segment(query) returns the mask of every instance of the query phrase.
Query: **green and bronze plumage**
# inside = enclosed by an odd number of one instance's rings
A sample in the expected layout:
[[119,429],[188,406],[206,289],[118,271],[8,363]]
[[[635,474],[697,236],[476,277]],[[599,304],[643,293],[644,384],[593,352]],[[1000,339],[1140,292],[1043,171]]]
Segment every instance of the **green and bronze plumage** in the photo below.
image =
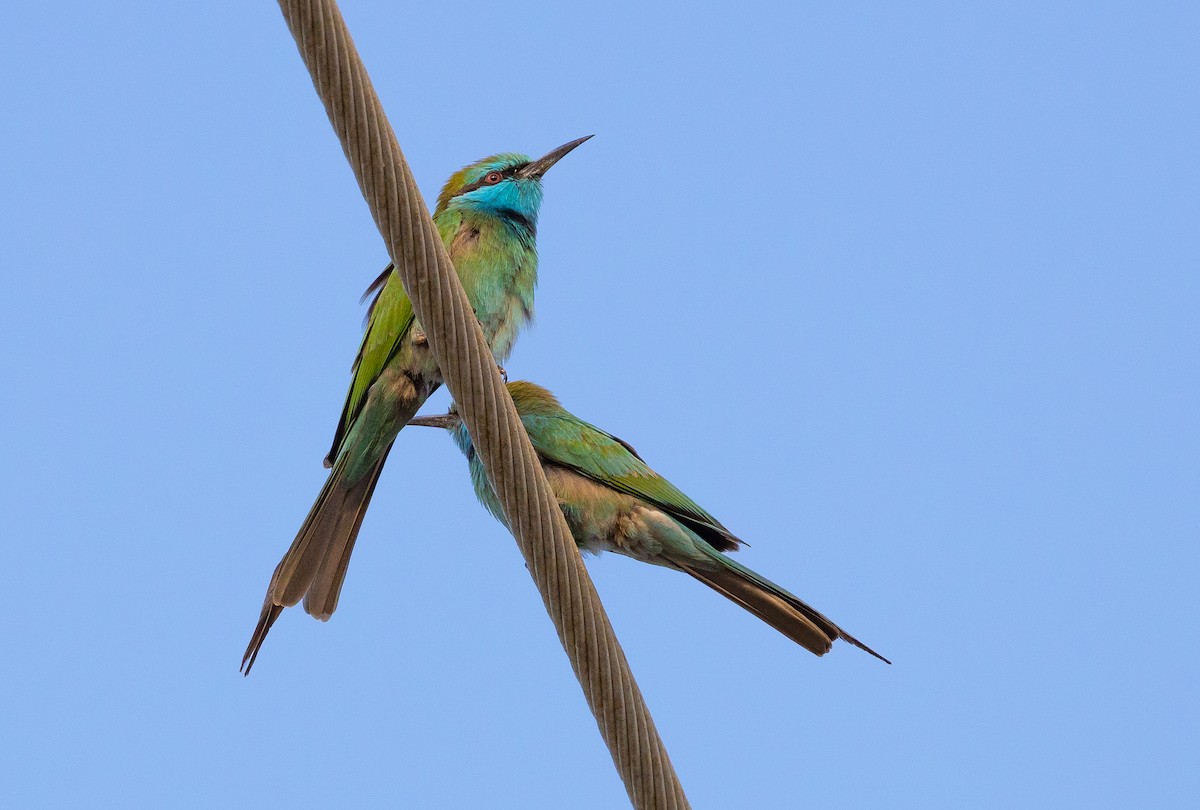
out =
[[[795,596],[722,553],[737,550],[741,541],[716,519],[650,467],[640,457],[629,444],[569,413],[548,390],[527,381],[510,382],[507,387],[579,548],[590,552],[611,551],[645,562],[682,571],[734,601],[816,655],[824,655],[839,638],[888,661]],[[414,417],[409,424],[447,428],[469,462],[472,481],[478,498],[503,524],[507,521],[463,423],[453,407],[447,416]]]
[[[306,612],[324,621],[334,613],[359,528],[394,439],[443,380],[398,274],[389,266],[367,290],[374,293],[362,342],[354,362],[350,387],[325,464],[332,471],[292,544],[274,571],[257,625],[242,661],[243,672],[249,672],[270,628],[283,609],[303,599]],[[450,177],[439,195],[433,220],[498,363],[507,360],[519,332],[532,318],[537,269],[536,228],[542,196],[541,179],[547,169],[588,138],[581,138],[559,147],[536,161],[519,154],[496,154],[464,168]]]

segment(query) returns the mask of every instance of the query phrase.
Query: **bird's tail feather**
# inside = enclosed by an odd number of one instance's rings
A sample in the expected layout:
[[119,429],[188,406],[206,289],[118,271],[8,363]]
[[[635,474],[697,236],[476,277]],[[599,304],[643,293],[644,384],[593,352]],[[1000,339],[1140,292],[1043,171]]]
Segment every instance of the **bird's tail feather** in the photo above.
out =
[[356,539],[384,463],[390,448],[390,444],[379,459],[363,478],[357,483],[343,502],[343,508],[336,527],[329,537],[323,554],[304,599],[304,610],[321,621],[327,621],[335,611]]
[[242,661],[242,672],[248,674],[271,627],[284,608],[294,606],[303,596],[306,611],[318,619],[327,620],[335,610],[356,537],[388,453],[390,444],[364,476],[351,483],[345,481],[346,460],[339,461],[334,467],[292,544],[277,566],[269,584],[260,618]]
[[840,638],[860,648],[886,663],[891,662],[847,633],[829,619],[795,596],[749,569],[714,550],[711,556],[718,564],[710,566],[682,566],[685,572],[743,607],[786,636],[818,656],[829,652],[833,641]]

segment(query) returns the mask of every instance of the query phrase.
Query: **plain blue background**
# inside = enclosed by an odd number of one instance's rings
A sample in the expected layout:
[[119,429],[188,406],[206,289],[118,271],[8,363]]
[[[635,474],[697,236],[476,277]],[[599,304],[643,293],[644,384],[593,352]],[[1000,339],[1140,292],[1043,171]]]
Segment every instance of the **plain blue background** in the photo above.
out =
[[[818,660],[686,577],[609,556],[588,563],[695,807],[1186,807],[1200,791],[1198,655],[1200,193],[1200,13],[1194,3],[861,4],[411,4],[345,1],[344,11],[417,177],[431,198],[452,169],[497,150],[540,153],[581,134],[598,134],[547,176],[537,320],[507,368],[552,387],[573,411],[633,442],[650,462],[752,544],[739,558],[799,594],[896,662],[891,668],[844,644]],[[473,502],[463,461],[443,434],[402,433],[365,524],[338,614],[326,625],[287,611],[248,680],[236,672],[270,573],[314,497],[361,330],[359,295],[386,262],[384,249],[274,3],[169,4],[16,4],[5,13],[0,189],[3,621],[0,637],[0,802],[3,806],[620,808],[626,797],[511,537]]]

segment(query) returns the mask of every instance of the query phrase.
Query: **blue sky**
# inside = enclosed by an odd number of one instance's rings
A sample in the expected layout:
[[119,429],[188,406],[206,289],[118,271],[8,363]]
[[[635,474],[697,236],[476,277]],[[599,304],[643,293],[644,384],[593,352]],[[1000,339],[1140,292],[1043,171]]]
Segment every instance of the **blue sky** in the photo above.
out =
[[[417,177],[430,198],[453,169],[495,150],[539,153],[582,134],[597,135],[547,175],[537,325],[520,340],[508,372],[550,386],[575,413],[631,441],[650,463],[752,544],[739,559],[797,593],[897,663],[889,668],[845,644],[818,660],[687,577],[608,556],[588,564],[693,804],[698,807],[1184,807],[1197,795],[1200,406],[1200,158],[1200,12],[1194,4],[776,4],[399,4],[346,1],[343,8]],[[382,245],[274,3],[67,3],[10,8],[0,60],[0,223],[0,412],[6,459],[0,479],[8,613],[0,637],[0,805],[251,806],[618,808],[625,795],[513,541],[473,500],[463,461],[445,435],[402,433],[363,529],[338,614],[326,625],[287,611],[248,680],[236,672],[270,573],[315,495],[361,329],[359,295],[387,261]]]

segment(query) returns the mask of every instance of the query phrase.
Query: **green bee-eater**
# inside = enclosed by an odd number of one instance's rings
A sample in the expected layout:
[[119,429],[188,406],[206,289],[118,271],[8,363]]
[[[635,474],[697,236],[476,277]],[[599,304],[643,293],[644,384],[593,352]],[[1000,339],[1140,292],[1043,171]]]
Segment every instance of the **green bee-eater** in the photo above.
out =
[[[283,610],[303,598],[306,612],[325,621],[335,610],[354,542],[385,460],[395,438],[428,397],[442,384],[442,377],[398,275],[390,264],[363,296],[375,293],[342,414],[325,464],[332,471],[293,542],[273,573],[257,627],[242,661],[243,670],[248,673],[272,624]],[[535,161],[522,154],[497,154],[455,172],[439,194],[433,219],[498,364],[507,360],[519,331],[532,319],[537,267],[536,227],[542,196],[541,177],[560,159],[592,136],[567,143]]]
[[[702,508],[648,466],[629,444],[583,421],[564,409],[549,391],[528,381],[509,382],[509,392],[579,548],[594,553],[609,550],[638,560],[683,571],[750,611],[803,647],[819,656],[829,651],[833,641],[840,638],[890,663],[798,598],[722,553],[737,550],[741,541]],[[507,525],[500,503],[475,452],[470,436],[453,405],[448,415],[413,418],[408,424],[446,428],[469,461],[471,478],[478,499],[499,520]]]

